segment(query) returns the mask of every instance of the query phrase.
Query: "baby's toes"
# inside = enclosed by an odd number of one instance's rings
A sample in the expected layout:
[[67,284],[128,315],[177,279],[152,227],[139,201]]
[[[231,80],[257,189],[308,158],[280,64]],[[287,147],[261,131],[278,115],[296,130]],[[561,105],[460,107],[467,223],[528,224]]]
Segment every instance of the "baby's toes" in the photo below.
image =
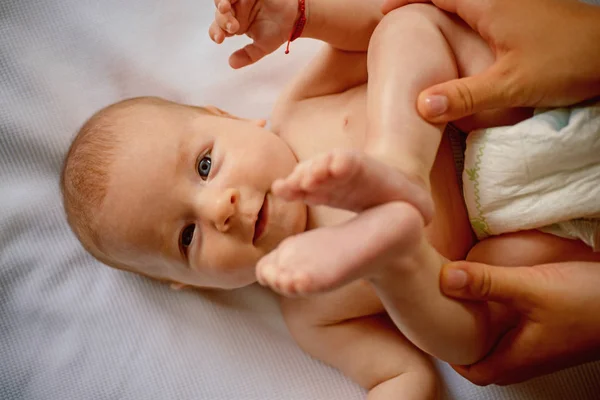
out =
[[272,184],[271,189],[274,195],[281,197],[287,201],[300,200],[304,198],[304,192],[301,187],[301,183],[303,176],[302,171],[298,170],[294,170],[289,176],[283,179],[278,179]]
[[333,176],[338,179],[342,179],[351,175],[352,175],[355,169],[362,161],[358,152],[352,151],[337,151],[333,154],[329,169]]
[[263,285],[269,287],[276,292],[282,295],[287,296],[294,295],[295,293],[293,274],[292,272],[274,263],[269,263],[268,265],[264,265],[261,272],[261,280]]
[[258,283],[264,286],[270,286],[276,279],[276,270],[275,266],[276,258],[274,253],[272,252],[263,257],[257,264],[255,268],[256,275]]
[[291,271],[284,268],[279,268],[277,272],[277,277],[273,289],[279,293],[286,296],[292,296],[296,294],[296,291],[294,283],[295,280],[294,277],[295,274]]
[[321,183],[324,175],[326,176],[328,172],[323,173],[322,168],[319,164],[318,160],[312,160],[309,162],[307,162],[302,165],[302,177],[300,183],[300,188],[305,191],[311,192],[317,189],[319,183]]
[[297,190],[294,185],[292,185],[285,179],[278,179],[272,184],[271,189],[272,193],[276,196],[280,197],[288,201],[296,200],[301,194]]
[[293,294],[298,295],[304,295],[312,292],[311,287],[311,280],[309,276],[306,272],[302,271],[295,271],[293,278],[292,286],[293,290]]
[[311,166],[310,174],[315,182],[321,183],[330,178],[330,164],[332,159],[332,155],[333,154],[329,153],[314,161]]
[[320,182],[315,175],[308,173],[303,178],[301,182],[301,188],[304,192],[311,193],[318,189]]
[[302,183],[307,171],[307,162],[302,163],[297,165],[292,172],[285,180],[290,190],[302,190]]

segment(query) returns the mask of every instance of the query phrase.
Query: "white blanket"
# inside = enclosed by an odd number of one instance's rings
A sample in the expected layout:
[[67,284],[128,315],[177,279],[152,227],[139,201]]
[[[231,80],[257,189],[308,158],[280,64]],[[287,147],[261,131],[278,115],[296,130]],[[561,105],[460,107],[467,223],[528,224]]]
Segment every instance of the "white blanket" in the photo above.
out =
[[[310,358],[298,349],[286,331],[273,295],[257,287],[226,293],[173,292],[159,283],[107,268],[92,260],[79,246],[65,223],[57,184],[61,160],[75,131],[94,110],[122,98],[143,95],[157,95],[185,102],[216,105],[231,112],[250,117],[267,117],[277,92],[310,57],[318,45],[309,41],[294,42],[290,56],[280,51],[264,63],[238,72],[227,67],[227,55],[235,46],[215,47],[205,35],[213,13],[213,0],[1,0],[0,13],[0,399],[211,399],[259,400],[361,399],[365,392],[336,371]],[[451,399],[595,399],[600,391],[600,364],[590,364],[509,388],[477,388],[456,375],[447,365],[439,365]]]

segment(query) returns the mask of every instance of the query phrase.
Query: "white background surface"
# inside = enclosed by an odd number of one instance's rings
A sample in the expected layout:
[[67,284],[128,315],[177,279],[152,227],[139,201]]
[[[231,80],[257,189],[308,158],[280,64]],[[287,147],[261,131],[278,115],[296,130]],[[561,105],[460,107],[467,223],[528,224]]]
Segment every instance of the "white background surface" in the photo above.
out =
[[[285,330],[273,295],[255,286],[231,293],[171,292],[166,286],[104,267],[87,256],[73,237],[64,221],[58,188],[58,176],[62,158],[76,129],[97,109],[122,98],[152,94],[183,102],[216,105],[238,115],[266,119],[278,91],[318,48],[317,42],[296,41],[287,57],[282,49],[258,66],[235,72],[227,66],[227,56],[234,46],[215,46],[205,34],[213,15],[213,0],[0,0],[0,399],[9,399],[341,399],[362,399],[363,391],[334,370],[309,358],[297,348]],[[595,399],[600,391],[600,365],[596,363],[511,388],[475,388],[441,364],[441,371],[449,388],[449,399]]]

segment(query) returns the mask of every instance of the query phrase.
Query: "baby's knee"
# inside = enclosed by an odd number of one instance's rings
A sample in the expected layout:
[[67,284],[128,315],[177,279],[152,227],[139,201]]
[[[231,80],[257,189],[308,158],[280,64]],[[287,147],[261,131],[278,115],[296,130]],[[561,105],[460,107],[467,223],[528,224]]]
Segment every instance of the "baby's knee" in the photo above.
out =
[[378,25],[373,34],[371,41],[376,40],[380,40],[384,38],[398,39],[395,33],[402,32],[411,32],[417,30],[424,29],[439,28],[440,18],[444,16],[443,12],[436,7],[430,4],[423,4],[417,3],[415,4],[410,4],[394,10],[384,16]]
[[425,48],[429,48],[430,44],[434,46],[445,41],[441,26],[443,18],[447,18],[443,12],[430,4],[411,4],[395,10],[386,15],[379,23],[371,36],[368,49],[368,55],[369,63],[396,64],[390,57],[399,56],[404,57],[410,53]]

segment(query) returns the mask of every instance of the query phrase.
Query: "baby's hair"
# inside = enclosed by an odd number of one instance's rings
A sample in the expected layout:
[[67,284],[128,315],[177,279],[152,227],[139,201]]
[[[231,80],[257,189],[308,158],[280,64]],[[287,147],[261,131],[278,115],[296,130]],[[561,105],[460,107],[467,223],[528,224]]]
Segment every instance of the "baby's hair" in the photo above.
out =
[[[121,101],[104,108],[97,112],[84,123],[75,137],[66,155],[61,174],[60,184],[67,221],[76,236],[87,251],[101,262],[114,268],[145,274],[119,262],[105,251],[99,232],[97,216],[106,197],[110,178],[110,170],[120,146],[125,144],[127,131],[122,129],[124,120],[129,116],[132,108],[140,106],[166,106],[181,107],[182,105],[155,97],[138,97]],[[182,106],[202,114],[213,114],[209,109],[196,106]]]
[[121,269],[128,269],[106,254],[103,250],[103,245],[98,233],[98,225],[96,215],[101,208],[106,196],[110,177],[109,171],[120,145],[125,139],[121,136],[127,133],[117,129],[127,115],[126,110],[139,105],[162,105],[169,104],[167,100],[151,97],[139,97],[121,101],[104,108],[97,112],[85,122],[75,137],[66,156],[63,166],[60,183],[64,207],[68,223],[75,234],[86,250],[103,263]]

